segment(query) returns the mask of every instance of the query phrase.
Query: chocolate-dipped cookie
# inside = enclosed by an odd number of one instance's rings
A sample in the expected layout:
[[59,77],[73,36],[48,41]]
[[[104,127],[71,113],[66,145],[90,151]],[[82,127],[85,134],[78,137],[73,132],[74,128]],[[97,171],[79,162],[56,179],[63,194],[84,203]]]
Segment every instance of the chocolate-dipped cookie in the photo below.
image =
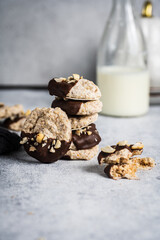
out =
[[69,115],[92,115],[92,114],[100,112],[102,109],[102,102],[100,100],[90,101],[82,101],[78,100],[78,101],[66,99],[58,98],[56,98],[52,103],[51,107],[56,108],[54,107],[59,107]]
[[85,128],[83,128],[78,130],[72,131],[72,141],[70,146],[70,150],[81,150],[93,148],[94,146],[98,145],[101,140],[101,137],[100,137],[95,125],[96,124],[91,124]]
[[101,93],[98,87],[92,81],[85,79],[84,79],[77,74],[72,74],[74,75],[67,78],[54,78],[49,81],[48,88],[50,95],[55,95],[59,97],[64,98],[79,100],[96,100],[100,98],[101,97]]
[[29,155],[44,163],[51,163],[56,161],[62,157],[66,153],[69,148],[71,140],[72,134],[71,129],[71,125],[66,113],[59,108],[35,108],[31,113],[26,119],[25,123],[23,127],[23,131],[21,133],[22,141],[21,139],[21,144],[23,144],[26,151]]

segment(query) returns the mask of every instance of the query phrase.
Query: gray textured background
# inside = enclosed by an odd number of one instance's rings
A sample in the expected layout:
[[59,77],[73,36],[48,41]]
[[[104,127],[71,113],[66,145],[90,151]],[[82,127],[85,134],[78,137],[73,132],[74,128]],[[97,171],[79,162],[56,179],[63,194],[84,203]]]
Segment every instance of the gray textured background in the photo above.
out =
[[[100,115],[96,124],[102,139],[100,147],[116,143],[120,140],[126,139],[130,142],[142,141],[145,145],[143,156],[149,156],[154,158],[157,164],[154,169],[147,171],[140,171],[136,174],[140,177],[140,180],[129,180],[125,179],[117,181],[112,180],[106,177],[103,171],[104,166],[99,166],[96,157],[89,161],[64,161],[60,160],[52,164],[42,164],[37,161],[26,154],[22,148],[17,152],[6,155],[0,156],[0,240],[160,240],[160,140],[160,132],[159,128],[160,118],[160,106],[151,106],[147,115],[136,118],[113,118]],[[20,102],[20,100],[26,109],[32,109],[38,106],[48,107],[53,98],[49,95],[47,91],[30,91],[0,90],[1,100],[7,104]]]
[[[75,72],[82,74],[92,80],[95,80],[96,51],[109,13],[112,1],[110,0],[47,0],[0,0],[0,84],[46,84],[52,76],[65,76]],[[155,6],[154,11],[156,15],[160,15],[160,0],[154,0]],[[136,11],[140,14],[143,0],[135,0]]]

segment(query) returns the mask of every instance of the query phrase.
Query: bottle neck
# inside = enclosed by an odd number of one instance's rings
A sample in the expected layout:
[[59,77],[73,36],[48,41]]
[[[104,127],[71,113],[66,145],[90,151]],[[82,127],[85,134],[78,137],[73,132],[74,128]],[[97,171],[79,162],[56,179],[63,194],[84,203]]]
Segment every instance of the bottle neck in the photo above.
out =
[[113,3],[111,13],[112,17],[115,13],[117,17],[122,20],[127,16],[128,21],[131,17],[132,20],[134,15],[133,10],[133,0],[113,0]]

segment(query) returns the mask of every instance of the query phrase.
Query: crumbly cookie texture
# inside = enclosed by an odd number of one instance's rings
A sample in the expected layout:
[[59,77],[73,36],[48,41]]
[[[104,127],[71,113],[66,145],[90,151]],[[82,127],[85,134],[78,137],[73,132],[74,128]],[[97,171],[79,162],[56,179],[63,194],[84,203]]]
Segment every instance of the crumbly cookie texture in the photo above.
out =
[[90,100],[95,100],[100,98],[101,97],[101,93],[97,85],[95,85],[92,81],[85,79],[81,79],[70,89],[69,93],[66,96],[66,98],[73,99]]
[[137,167],[135,163],[134,165],[133,163],[131,164],[109,164],[104,170],[104,171],[107,175],[109,177],[115,180],[120,180],[118,179],[126,178],[132,180],[136,180],[140,179],[136,176]]
[[80,150],[70,150],[65,154],[64,159],[66,158],[72,160],[90,160],[97,155],[99,147],[98,146],[97,144],[96,146],[90,149]]
[[140,169],[145,170],[149,170],[153,168],[154,166],[155,168],[155,160],[153,158],[149,157],[145,157],[141,158],[139,157],[135,157],[130,160],[135,164],[136,164],[137,168]]
[[155,162],[153,158],[147,157],[142,157],[144,158],[138,157],[132,157],[135,155],[139,155],[142,153],[144,146],[141,142],[138,142],[134,144],[128,144],[128,141],[120,141],[115,145],[111,146],[107,146],[101,149],[101,151],[98,156],[98,160],[99,164],[105,163],[107,166],[104,170],[104,171],[107,175],[109,177],[116,180],[121,178],[136,179],[137,179],[136,175],[135,174],[138,169],[147,170],[151,169],[155,166]]
[[73,117],[69,117],[70,123],[71,121],[71,126],[72,130],[75,130],[83,128],[87,126],[92,123],[93,123],[97,120],[98,116],[98,114],[96,113],[88,116],[81,116]]
[[19,116],[24,115],[24,113],[23,106],[21,104],[17,104],[13,106],[7,106],[2,103],[0,105],[0,119],[8,118],[13,119],[18,115]]
[[65,112],[63,111],[59,108],[35,108],[31,113],[26,119],[23,129],[24,133],[39,133],[43,134],[46,138],[51,138],[55,139],[56,138],[60,140],[63,140],[67,142],[71,140],[71,127],[70,122]]
[[78,113],[76,114],[79,115],[91,115],[96,113],[101,112],[102,108],[102,102],[99,100],[95,100],[97,101],[89,101],[85,103],[82,103]]

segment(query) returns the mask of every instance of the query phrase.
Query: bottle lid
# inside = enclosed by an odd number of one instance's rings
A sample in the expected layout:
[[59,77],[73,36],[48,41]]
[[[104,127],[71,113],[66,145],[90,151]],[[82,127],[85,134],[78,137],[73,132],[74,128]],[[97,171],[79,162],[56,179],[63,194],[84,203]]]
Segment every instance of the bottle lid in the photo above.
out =
[[142,11],[141,16],[142,14],[142,17],[150,18],[153,17],[153,6],[151,1],[145,1],[143,5]]

